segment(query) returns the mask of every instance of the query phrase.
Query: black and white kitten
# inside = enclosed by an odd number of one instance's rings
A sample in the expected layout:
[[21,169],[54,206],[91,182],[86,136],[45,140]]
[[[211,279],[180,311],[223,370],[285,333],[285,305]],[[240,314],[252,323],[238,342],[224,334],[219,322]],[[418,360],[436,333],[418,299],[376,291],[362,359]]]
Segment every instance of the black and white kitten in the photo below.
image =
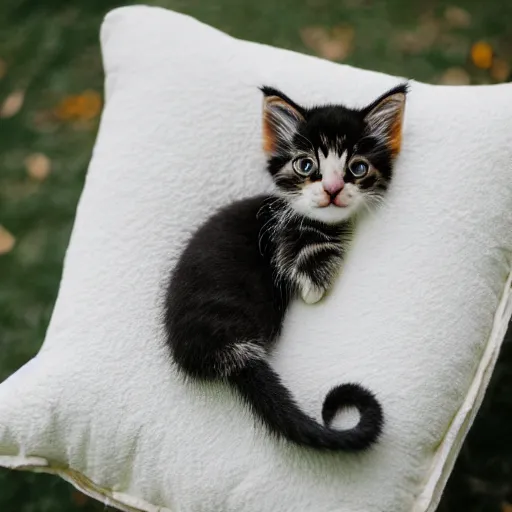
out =
[[[289,303],[299,294],[307,304],[319,301],[338,274],[354,216],[362,207],[370,207],[380,201],[391,180],[394,159],[399,152],[407,86],[401,85],[389,91],[365,108],[356,110],[337,105],[303,108],[276,89],[264,87],[263,133],[269,171],[276,185],[276,194],[239,200],[211,216],[191,238],[171,275],[165,306],[165,324],[168,342],[174,361],[185,375],[199,379],[225,381],[237,391],[271,433],[300,445],[327,450],[357,451],[369,447],[380,435],[383,423],[381,406],[372,393],[359,384],[345,384],[334,387],[327,395],[322,410],[323,425],[303,412],[268,362],[268,356],[274,342],[278,338]],[[358,425],[348,430],[336,430],[329,426],[338,410],[353,405],[361,413]]]

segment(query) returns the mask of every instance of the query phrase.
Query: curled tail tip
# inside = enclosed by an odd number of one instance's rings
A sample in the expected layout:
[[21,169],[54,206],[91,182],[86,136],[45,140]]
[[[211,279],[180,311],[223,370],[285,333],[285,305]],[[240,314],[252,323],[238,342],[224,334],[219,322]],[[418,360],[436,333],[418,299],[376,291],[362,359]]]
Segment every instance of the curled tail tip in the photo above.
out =
[[371,391],[359,384],[351,383],[338,385],[330,390],[325,398],[322,410],[322,418],[326,426],[329,428],[337,413],[342,409],[349,407],[354,407],[358,410],[360,417],[358,424],[348,432],[353,432],[354,445],[354,449],[361,450],[368,448],[376,442],[382,433],[384,422],[384,418],[382,407],[376,397]]
[[371,413],[376,415],[382,417],[382,408],[376,397],[371,391],[359,384],[353,383],[348,383],[335,386],[329,391],[324,401],[322,411],[322,416],[323,420],[326,424],[330,424],[339,410],[346,407],[353,407],[357,408],[362,416],[366,413]]
[[[296,402],[291,393],[281,381],[279,376],[265,359],[252,359],[243,369],[231,374],[228,379],[252,409],[256,416],[273,436],[284,438],[298,445],[324,451],[356,452],[369,447],[377,438],[380,433],[382,418],[382,414],[379,403],[371,393],[357,384],[347,384],[335,387],[328,393],[323,406],[322,414],[325,426],[318,422],[303,411]],[[361,418],[357,426],[353,429],[337,431],[329,426],[341,407],[354,406],[359,410]]]

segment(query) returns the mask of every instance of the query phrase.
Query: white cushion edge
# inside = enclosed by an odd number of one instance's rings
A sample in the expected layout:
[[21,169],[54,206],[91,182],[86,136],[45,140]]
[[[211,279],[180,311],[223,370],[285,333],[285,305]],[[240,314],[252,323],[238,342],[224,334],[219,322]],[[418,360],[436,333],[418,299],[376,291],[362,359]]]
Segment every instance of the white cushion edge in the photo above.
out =
[[433,459],[424,488],[416,500],[412,512],[435,512],[441,499],[442,493],[455,464],[458,455],[469,430],[473,423],[483,400],[501,349],[512,315],[512,271],[506,281],[500,302],[496,311],[490,335],[471,385],[464,401],[454,418]]
[[56,475],[62,478],[84,494],[103,503],[107,506],[115,507],[124,512],[172,512],[170,509],[153,505],[141,499],[122,493],[105,489],[97,485],[81,473],[68,468],[60,467],[52,467],[46,459],[38,457],[8,456],[0,456],[0,466],[15,470],[26,471]]

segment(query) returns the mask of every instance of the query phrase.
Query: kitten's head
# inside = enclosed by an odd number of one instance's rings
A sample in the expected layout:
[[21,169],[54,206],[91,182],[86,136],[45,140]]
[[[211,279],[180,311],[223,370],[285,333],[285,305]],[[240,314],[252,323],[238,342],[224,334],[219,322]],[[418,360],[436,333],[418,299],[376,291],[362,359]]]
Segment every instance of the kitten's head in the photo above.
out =
[[280,194],[297,213],[327,223],[337,223],[349,218],[364,205],[368,207],[379,202],[391,181],[393,161],[400,151],[402,127],[407,85],[403,84],[394,88],[363,109],[349,109],[340,105],[329,105],[311,108],[301,107],[275,88],[263,87],[264,98],[263,123],[264,149],[268,158],[268,168]]

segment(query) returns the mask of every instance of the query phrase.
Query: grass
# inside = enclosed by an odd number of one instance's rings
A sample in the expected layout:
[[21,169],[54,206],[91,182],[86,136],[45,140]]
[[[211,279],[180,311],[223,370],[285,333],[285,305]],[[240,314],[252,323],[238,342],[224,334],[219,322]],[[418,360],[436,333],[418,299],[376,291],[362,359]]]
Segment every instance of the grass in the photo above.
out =
[[[0,258],[0,382],[36,354],[44,336],[58,288],[63,259],[98,125],[95,109],[72,114],[70,105],[88,89],[101,94],[103,81],[98,32],[104,13],[121,4],[110,0],[3,0],[0,4],[0,104],[15,91],[24,91],[24,102],[16,114],[0,119],[0,224],[16,238],[15,247]],[[328,56],[333,50],[348,54],[344,62],[429,82],[462,80],[477,84],[510,79],[507,67],[512,61],[512,2],[505,0],[489,2],[461,0],[456,5],[464,10],[446,10],[451,5],[443,0],[306,0],[209,0],[164,0],[149,2],[192,15],[235,36],[300,51]],[[440,507],[440,511],[489,512],[505,510],[503,503],[511,501],[512,475],[512,343],[506,343],[487,398],[462,452]],[[0,510],[7,512],[59,512],[103,510],[103,506],[85,498],[54,477],[0,470]],[[476,67],[470,60],[471,44],[481,39],[492,47],[502,68],[489,70]],[[27,173],[27,156],[41,153],[51,164],[50,174]],[[342,26],[343,38],[334,40],[330,29]]]

